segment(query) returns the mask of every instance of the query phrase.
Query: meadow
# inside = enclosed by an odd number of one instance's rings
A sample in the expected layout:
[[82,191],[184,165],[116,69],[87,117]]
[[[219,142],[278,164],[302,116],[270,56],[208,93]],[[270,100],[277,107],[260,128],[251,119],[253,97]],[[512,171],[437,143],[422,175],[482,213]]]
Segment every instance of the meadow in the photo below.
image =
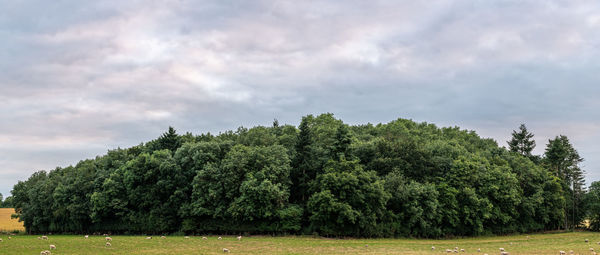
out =
[[[218,240],[218,236],[207,236],[206,241],[200,236],[191,236],[188,240],[182,236],[168,236],[164,239],[155,236],[150,241],[143,236],[113,236],[112,246],[107,248],[104,236],[91,236],[87,239],[80,235],[50,235],[48,240],[39,240],[37,235],[16,235],[9,239],[7,235],[0,236],[3,240],[0,244],[0,254],[7,255],[38,254],[44,250],[48,250],[50,244],[56,245],[57,249],[52,251],[52,254],[223,254],[223,248],[229,249],[231,254],[258,254],[262,255],[277,254],[445,254],[447,249],[458,247],[465,250],[464,254],[499,254],[499,247],[503,248],[511,254],[559,254],[560,249],[568,252],[573,249],[574,254],[592,254],[590,247],[600,251],[600,234],[591,232],[573,232],[569,233],[540,234],[466,238],[437,240],[427,239],[337,239],[293,236],[289,237],[252,236],[243,237],[239,242],[235,236],[223,236],[223,240]],[[476,252],[479,247],[482,252]],[[589,239],[588,243],[583,241]],[[436,249],[432,250],[433,245]]]

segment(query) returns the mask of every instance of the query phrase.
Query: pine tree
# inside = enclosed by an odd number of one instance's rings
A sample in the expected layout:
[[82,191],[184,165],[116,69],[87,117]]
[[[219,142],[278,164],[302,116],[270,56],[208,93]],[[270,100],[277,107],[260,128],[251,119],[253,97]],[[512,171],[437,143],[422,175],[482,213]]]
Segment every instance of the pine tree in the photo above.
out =
[[518,132],[513,129],[512,135],[512,139],[509,141],[507,141],[510,151],[515,152],[527,157],[532,157],[531,151],[534,149],[536,145],[535,140],[532,139],[534,135],[530,132],[526,128],[525,124],[521,124]]

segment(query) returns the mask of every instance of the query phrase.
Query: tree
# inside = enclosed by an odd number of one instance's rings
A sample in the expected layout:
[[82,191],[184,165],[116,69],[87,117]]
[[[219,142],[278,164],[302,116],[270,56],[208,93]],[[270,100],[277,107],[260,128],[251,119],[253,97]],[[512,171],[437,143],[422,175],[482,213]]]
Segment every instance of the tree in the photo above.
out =
[[589,188],[588,192],[585,197],[586,210],[586,214],[590,222],[590,229],[596,231],[600,231],[600,182],[596,181],[591,184]]
[[569,224],[568,220],[571,220],[571,227],[575,227],[583,219],[582,206],[583,206],[582,199],[585,192],[584,171],[578,166],[584,160],[579,155],[576,149],[571,144],[568,138],[561,134],[554,139],[550,139],[545,152],[545,163],[553,173],[555,175],[562,180],[563,189],[569,191],[570,195],[566,197],[569,210],[565,213],[567,217],[565,218],[564,227],[569,229]]
[[534,149],[536,145],[535,140],[532,139],[534,134],[528,131],[525,124],[521,124],[518,132],[513,129],[511,140],[507,141],[510,151],[515,152],[527,157],[532,157],[531,151]]
[[0,194],[0,208],[3,208],[2,204],[4,199],[3,200],[3,196],[1,192]]

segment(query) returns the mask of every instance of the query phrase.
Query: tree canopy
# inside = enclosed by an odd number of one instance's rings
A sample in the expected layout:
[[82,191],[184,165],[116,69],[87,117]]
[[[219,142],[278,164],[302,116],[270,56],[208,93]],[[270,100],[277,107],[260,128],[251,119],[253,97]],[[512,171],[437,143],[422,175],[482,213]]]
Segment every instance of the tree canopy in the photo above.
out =
[[[372,237],[394,236],[435,237],[466,235],[500,234],[549,230],[567,227],[564,222],[572,214],[573,185],[565,185],[581,179],[576,172],[580,159],[566,138],[559,137],[550,141],[543,162],[531,161],[530,154],[532,145],[522,141],[516,144],[517,154],[501,147],[493,140],[479,137],[475,132],[453,127],[440,128],[432,124],[399,119],[384,124],[348,125],[330,114],[304,116],[298,127],[282,125],[276,120],[268,127],[240,128],[218,134],[180,135],[171,127],[157,139],[130,148],[109,150],[105,155],[81,161],[77,165],[36,172],[28,179],[16,184],[12,191],[12,205],[30,233],[60,232],[67,233],[109,232],[114,233],[255,233],[270,234],[285,233]],[[533,137],[522,125],[521,132],[525,140]]]

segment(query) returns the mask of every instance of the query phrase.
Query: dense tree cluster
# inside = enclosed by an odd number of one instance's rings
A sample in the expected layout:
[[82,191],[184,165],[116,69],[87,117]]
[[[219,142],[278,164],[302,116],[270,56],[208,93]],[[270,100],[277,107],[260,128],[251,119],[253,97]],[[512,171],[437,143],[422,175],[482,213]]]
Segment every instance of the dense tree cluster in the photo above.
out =
[[577,164],[582,160],[564,136],[550,141],[545,158],[533,159],[530,151],[535,144],[527,141],[531,136],[515,132],[521,141],[510,143],[511,150],[501,147],[493,140],[480,138],[475,132],[462,130],[456,127],[439,128],[434,125],[399,119],[386,124],[349,126],[330,114],[304,116],[298,128],[275,121],[271,127],[242,128],[218,134],[178,135],[172,127],[158,139],[126,149],[116,149],[94,159],[84,160],[73,166],[35,173],[30,178],[15,185],[12,194],[13,203],[28,232],[66,232],[167,233],[180,231],[188,233],[287,233],[374,237],[390,236],[437,237],[460,235],[500,234],[566,228],[584,218],[582,211],[575,217],[570,203],[586,204]]

